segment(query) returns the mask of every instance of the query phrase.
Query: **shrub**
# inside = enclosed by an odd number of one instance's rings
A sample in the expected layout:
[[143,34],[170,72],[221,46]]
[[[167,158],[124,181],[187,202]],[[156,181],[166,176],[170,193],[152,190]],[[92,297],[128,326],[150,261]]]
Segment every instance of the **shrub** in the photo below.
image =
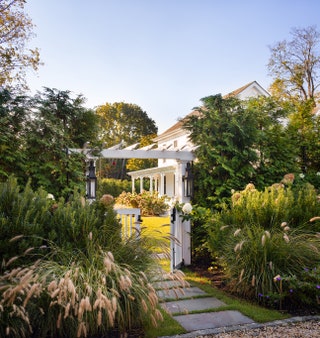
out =
[[[31,266],[25,266],[8,271],[0,277],[1,288],[0,307],[0,336],[23,337],[79,337],[116,336],[120,333],[124,334],[138,328],[141,330],[142,325],[147,319],[155,325],[163,318],[158,308],[158,298],[146,275],[142,272],[133,270],[130,266],[123,266],[115,260],[112,253],[103,251],[94,245],[89,255],[85,255],[80,252],[72,255],[59,252],[54,252],[54,260],[43,259]],[[55,261],[58,255],[62,259],[59,263]]]
[[49,194],[42,190],[35,192],[28,186],[22,191],[14,178],[0,184],[0,243],[2,267],[0,273],[0,336],[45,338],[50,337],[64,337],[109,335],[116,336],[141,326],[146,321],[155,324],[162,318],[157,306],[157,297],[151,285],[155,272],[160,270],[153,254],[154,240],[144,236],[133,236],[125,240],[120,237],[121,226],[113,209],[113,196],[106,196],[90,205],[81,196],[76,194],[66,203],[62,200],[57,201]]
[[222,264],[227,267],[230,289],[245,297],[252,298],[256,297],[260,300],[267,295],[269,300],[277,295],[279,301],[284,295],[282,286],[273,279],[276,275],[283,276],[301,281],[301,267],[308,266],[319,266],[320,257],[320,239],[317,233],[320,229],[319,224],[320,217],[312,217],[320,215],[320,205],[317,197],[317,193],[313,186],[299,182],[299,189],[291,185],[277,184],[270,187],[261,192],[255,189],[253,185],[249,184],[244,191],[234,193],[232,197],[232,205],[219,213],[213,214],[206,224],[208,235],[208,245],[213,257],[218,256]]
[[241,229],[233,226],[225,227],[222,231],[227,232],[220,247],[224,255],[220,256],[222,261],[227,267],[227,272],[231,282],[230,286],[233,291],[243,296],[251,298],[274,293],[279,293],[279,289],[278,284],[273,280],[276,275],[299,276],[301,271],[301,266],[306,266],[319,264],[320,245],[320,238],[314,234],[308,233],[302,228],[289,230],[287,226],[278,225],[278,229],[265,230],[260,225],[245,225]]
[[109,194],[115,197],[117,197],[123,192],[129,192],[132,190],[132,186],[131,181],[108,178],[103,178],[98,181],[98,185],[97,196],[101,197],[101,196],[105,194]]
[[168,199],[165,195],[160,197],[157,192],[152,192],[144,191],[138,194],[136,193],[127,193],[123,192],[116,200],[116,204],[122,205],[133,208],[140,208],[142,216],[158,216],[164,214],[168,209],[168,205],[167,203]]

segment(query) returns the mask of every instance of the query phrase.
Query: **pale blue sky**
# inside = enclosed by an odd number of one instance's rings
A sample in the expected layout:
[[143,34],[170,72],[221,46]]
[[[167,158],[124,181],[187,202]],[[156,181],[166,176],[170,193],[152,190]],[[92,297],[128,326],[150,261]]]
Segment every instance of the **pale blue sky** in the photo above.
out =
[[27,0],[26,10],[36,26],[34,30],[37,35],[31,42],[40,49],[41,57],[44,64],[36,75],[31,73],[28,77],[28,82],[32,91],[41,90],[43,86],[63,90],[69,90],[75,94],[83,94],[87,99],[86,105],[91,108],[105,103],[124,102],[137,104],[156,122],[160,133],[164,131],[199,104],[202,97],[219,93],[225,94],[255,80],[267,89],[272,79],[268,74],[267,65],[270,54],[269,46],[278,41],[288,38],[292,27],[306,27],[314,24],[320,30],[320,0],[314,0],[157,0]]

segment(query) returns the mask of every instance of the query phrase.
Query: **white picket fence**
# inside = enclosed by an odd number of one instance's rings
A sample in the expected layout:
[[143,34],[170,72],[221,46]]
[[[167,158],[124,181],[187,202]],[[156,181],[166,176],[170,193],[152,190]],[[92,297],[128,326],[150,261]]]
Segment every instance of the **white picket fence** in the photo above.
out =
[[133,235],[139,236],[140,234],[140,230],[141,218],[140,209],[138,208],[118,208],[120,209],[115,209],[115,211],[119,220],[120,224],[122,224],[122,229],[121,234],[123,239],[127,239]]

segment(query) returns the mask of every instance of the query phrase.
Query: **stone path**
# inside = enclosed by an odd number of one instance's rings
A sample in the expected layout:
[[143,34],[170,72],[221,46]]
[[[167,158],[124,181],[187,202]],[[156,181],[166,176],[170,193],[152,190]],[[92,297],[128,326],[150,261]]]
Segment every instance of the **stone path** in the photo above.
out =
[[[174,337],[194,337],[208,333],[214,329],[252,324],[254,324],[254,321],[246,316],[237,311],[225,310],[217,311],[221,307],[226,306],[226,304],[219,300],[210,296],[198,287],[191,287],[178,288],[178,281],[164,281],[153,284],[157,291],[158,296],[162,302],[161,304],[162,308],[168,312],[188,333],[183,335],[179,335]],[[170,338],[162,336],[161,338]]]

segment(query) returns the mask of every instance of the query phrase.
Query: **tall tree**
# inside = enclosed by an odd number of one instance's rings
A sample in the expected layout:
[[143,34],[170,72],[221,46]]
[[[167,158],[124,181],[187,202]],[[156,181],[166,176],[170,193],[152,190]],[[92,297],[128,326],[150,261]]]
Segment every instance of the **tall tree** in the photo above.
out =
[[31,39],[33,27],[32,21],[24,11],[25,0],[0,0],[0,86],[7,86],[15,82],[19,83],[23,86],[26,87],[25,76],[26,69],[31,68],[37,71],[40,61],[38,48],[32,49],[27,48],[27,42]]
[[2,90],[0,93],[0,166],[0,180],[4,180],[13,174],[17,176],[21,183],[21,180],[24,175],[24,165],[26,160],[25,153],[25,127],[28,121],[30,110],[29,99],[24,96],[15,96],[7,90]]
[[254,142],[253,147],[257,151],[258,157],[257,162],[253,164],[255,171],[255,177],[254,182],[259,188],[263,188],[281,180],[286,173],[295,172],[299,170],[297,163],[298,152],[298,148],[295,141],[292,136],[288,131],[288,127],[285,122],[290,111],[282,107],[281,103],[273,97],[259,97],[248,100],[246,104],[246,108],[255,119],[258,130],[257,134],[257,138]]
[[[146,112],[141,109],[138,105],[121,102],[117,102],[112,104],[107,103],[98,107],[96,111],[100,117],[101,127],[101,133],[100,137],[107,148],[121,143],[128,146],[137,143],[143,143],[145,146],[148,142],[151,142],[150,138],[145,138],[148,136],[157,134],[157,128],[154,120],[149,117]],[[126,160],[117,160],[111,159],[104,164],[105,170],[103,176],[105,176],[124,179],[126,175]],[[139,169],[145,167],[145,161],[143,161]]]
[[271,55],[268,67],[274,81],[270,89],[273,95],[279,98],[283,104],[291,108],[292,112],[289,118],[289,131],[291,132],[292,138],[296,140],[297,146],[300,150],[299,161],[301,169],[304,173],[311,171],[320,171],[320,160],[312,155],[320,152],[319,130],[318,119],[315,108],[319,103],[320,69],[320,32],[313,26],[304,28],[293,28],[291,32],[292,39],[290,41],[284,40],[275,44],[271,49]]
[[94,111],[83,107],[85,101],[81,94],[73,98],[69,91],[61,91],[54,89],[45,88],[43,93],[38,93],[33,100],[32,118],[29,125],[26,144],[26,152],[28,159],[26,170],[27,174],[31,177],[34,186],[42,186],[53,194],[67,196],[75,187],[84,188],[83,180],[84,178],[84,168],[83,159],[75,154],[70,155],[67,148],[82,148],[85,140],[94,144],[97,134],[98,119]]
[[243,188],[246,183],[251,180],[254,174],[252,163],[257,161],[257,154],[252,147],[256,138],[257,128],[255,118],[245,110],[241,101],[233,97],[223,99],[220,94],[218,95],[206,97],[202,99],[203,106],[197,108],[198,114],[190,115],[184,123],[184,127],[191,132],[190,137],[193,143],[199,146],[196,151],[198,161],[195,166],[197,179],[195,188],[196,192],[195,199],[199,203],[207,205],[210,197],[210,204],[216,205],[220,204],[230,197],[232,188],[236,190]]
[[294,98],[300,100],[306,101],[310,99],[314,100],[320,84],[319,80],[320,62],[320,53],[319,49],[320,35],[315,26],[311,26],[306,28],[293,28],[291,32],[292,39],[290,41],[284,40],[276,43],[271,49],[271,55],[268,66],[271,75],[274,79],[271,89],[274,95],[279,94],[283,97],[288,98]]

